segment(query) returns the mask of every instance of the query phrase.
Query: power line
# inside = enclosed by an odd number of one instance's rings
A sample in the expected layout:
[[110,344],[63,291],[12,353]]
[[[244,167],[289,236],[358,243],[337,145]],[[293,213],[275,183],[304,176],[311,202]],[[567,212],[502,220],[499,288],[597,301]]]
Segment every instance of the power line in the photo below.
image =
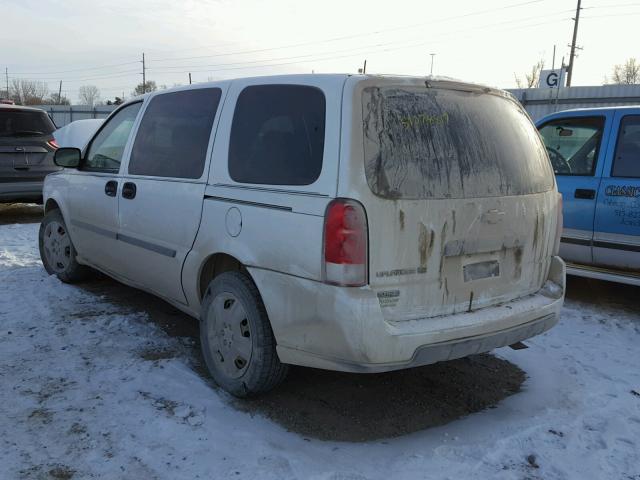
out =
[[[321,52],[322,53],[308,54],[251,61],[200,65],[186,65],[154,67],[147,67],[157,73],[174,73],[203,72],[212,71],[211,68],[225,67],[238,67],[228,69],[228,70],[241,69],[245,66],[255,65],[259,67],[266,62],[274,62],[294,60],[299,60],[299,62],[291,62],[285,64],[304,63],[308,61],[314,61],[318,56],[333,55],[352,51],[352,55],[331,56],[330,58],[346,58],[371,52],[380,47],[384,47],[392,45],[402,44],[398,49],[415,47],[433,43],[439,41],[432,39],[426,39],[417,44],[409,44],[407,47],[407,40],[384,43],[380,43],[354,48]],[[564,10],[536,17],[530,17],[494,23],[471,28],[467,28],[450,32],[438,38],[447,38],[454,35],[471,31],[483,30],[487,28],[492,28],[497,26],[510,24],[542,18],[555,17],[560,14],[571,12],[574,10]],[[516,28],[524,28],[546,24],[549,22],[545,22],[532,25],[526,25]],[[204,70],[192,70],[195,68],[204,68]],[[181,68],[190,70],[176,70]],[[175,71],[163,69],[176,69]],[[311,59],[303,62],[303,59]],[[227,70],[226,68],[220,70]]]
[[[127,71],[117,72],[113,72],[113,74],[107,74],[96,76],[79,78],[75,77],[60,77],[38,78],[33,80],[46,81],[56,81],[63,80],[68,83],[73,83],[89,81],[94,80],[101,80],[115,78],[120,78],[130,76],[134,74],[139,74],[139,70],[129,70]],[[24,77],[18,77],[12,73],[10,78],[26,78]]]
[[394,31],[420,27],[427,25],[485,14],[543,2],[548,0],[529,0],[527,1],[478,11],[470,12],[466,14],[451,16],[420,23],[395,27],[362,33],[336,37],[314,41],[292,44],[276,47],[221,53],[201,56],[183,57],[171,57],[167,58],[151,59],[152,62],[179,61],[196,59],[259,53],[276,50],[293,48],[356,38]]
[[603,18],[622,17],[635,16],[640,15],[640,12],[626,12],[628,13],[610,14],[605,15],[589,16],[582,16],[581,19],[599,19]]
[[[251,69],[252,68],[270,68],[301,63],[317,62],[321,62],[338,59],[354,57],[362,55],[362,52],[336,56],[327,56],[300,61],[262,64],[251,67],[243,66],[237,66],[233,68],[222,68],[215,70],[208,69],[195,71],[202,72],[214,73],[220,71]],[[441,40],[429,40],[407,45],[406,41],[398,42],[391,42],[386,45],[391,45],[402,43],[402,46],[390,48],[374,48],[374,51],[382,53],[419,47],[429,44],[437,43],[445,41],[448,36],[457,35],[458,31],[453,31],[441,37]],[[467,29],[459,30],[466,33],[493,27],[500,25],[518,23],[531,20],[537,18],[544,18],[567,12],[564,10],[552,14],[535,17],[531,17],[524,19],[517,19],[490,24]],[[124,72],[119,72],[114,75],[110,75],[69,80],[67,83],[76,83],[91,80],[118,78],[140,74],[140,72],[135,70]],[[518,25],[510,28],[497,30],[496,32],[506,31],[516,29],[524,29],[564,21],[564,19],[547,22],[542,22],[526,25]],[[110,91],[131,88],[131,85],[123,86],[103,88],[102,91]],[[156,73],[163,73],[182,74],[186,72],[170,72],[156,71]],[[383,44],[378,44],[373,47],[386,46]],[[224,65],[238,65],[236,64],[221,64]],[[370,46],[360,48],[370,48]],[[277,60],[273,59],[266,62]]]
[[613,8],[631,7],[640,6],[640,3],[634,3],[617,4],[611,5],[602,5],[587,7],[582,7],[582,10],[592,9]]
[[91,67],[76,69],[61,71],[34,72],[16,72],[12,74],[16,75],[53,75],[79,72],[91,70],[98,70],[102,69],[128,65],[139,63],[139,60],[134,62],[129,62],[121,63],[117,64],[103,65],[99,67]]
[[[313,41],[268,48],[229,52],[209,55],[190,57],[175,57],[163,58],[152,60],[153,62],[176,61],[182,61],[192,59],[251,54],[298,47],[375,35],[382,33],[420,27],[431,24],[443,22],[501,11],[544,2],[549,0],[528,0],[522,2],[481,10],[471,12],[464,14],[446,17],[410,25],[399,26],[370,32],[348,35]],[[86,72],[136,64],[140,62],[134,61],[97,66],[55,71],[26,71],[12,72],[12,76],[21,75],[27,76],[56,75],[69,73]],[[109,78],[106,73],[104,76],[100,75],[95,75],[85,79],[78,79],[78,81],[83,81],[97,79],[104,79]],[[72,81],[74,79],[70,77],[64,80]],[[58,80],[58,78],[51,78],[51,80]],[[111,72],[114,73],[127,73],[125,72]],[[171,67],[167,66],[167,68],[177,68]],[[46,77],[41,80],[47,80]]]
[[[425,45],[440,42],[444,40],[428,40],[410,44],[415,39],[406,39],[392,42],[380,43],[330,52],[326,52],[243,62],[227,63],[208,65],[169,65],[143,68],[158,74],[183,74],[189,72],[210,72],[259,68],[269,68],[300,63],[321,62],[343,58],[348,58],[362,55],[364,50],[368,52],[387,52],[420,47]],[[182,61],[195,58],[207,58],[223,56],[238,55],[276,50],[374,35],[386,32],[408,29],[435,23],[478,15],[539,3],[547,0],[530,0],[524,2],[443,18],[417,24],[383,29],[373,32],[356,34],[316,41],[278,47],[222,53],[195,57],[178,57],[152,60],[153,63],[157,62]],[[124,70],[100,74],[92,75],[82,78],[49,78],[50,81],[65,80],[66,83],[74,83],[127,77],[140,74],[140,70]],[[563,10],[556,13],[505,21],[477,27],[468,28],[457,31],[447,32],[438,38],[446,38],[461,32],[476,31],[501,25],[525,22],[538,18],[548,18],[568,11]],[[141,63],[138,61],[61,71],[57,73],[68,73],[80,71],[96,70]],[[519,29],[528,28],[560,22],[559,20],[515,27]],[[22,72],[11,75],[54,75],[54,72]],[[192,70],[193,67],[198,68],[213,67],[218,69]],[[335,53],[354,52],[347,55],[335,56]],[[399,44],[402,46],[390,48],[380,48]],[[123,88],[128,87],[114,87],[113,90]],[[191,70],[177,71],[187,68]],[[234,68],[219,68],[228,66]],[[176,71],[162,70],[164,68]],[[142,80],[146,84],[146,77]]]
[[[196,72],[215,73],[224,71],[241,70],[276,67],[281,66],[293,65],[301,63],[319,62],[347,58],[359,57],[363,53],[353,53],[350,54],[320,58],[314,58],[307,60],[301,60],[289,62],[255,65],[250,67],[244,66],[214,69],[196,70],[191,70],[191,72]],[[420,47],[446,41],[446,39],[438,41],[425,41],[410,45],[383,49],[371,50],[380,53]],[[499,30],[506,31],[516,29],[523,29],[565,21],[564,19],[551,22],[543,22],[530,25],[520,26]],[[170,71],[155,71],[159,73],[183,74],[188,72]]]

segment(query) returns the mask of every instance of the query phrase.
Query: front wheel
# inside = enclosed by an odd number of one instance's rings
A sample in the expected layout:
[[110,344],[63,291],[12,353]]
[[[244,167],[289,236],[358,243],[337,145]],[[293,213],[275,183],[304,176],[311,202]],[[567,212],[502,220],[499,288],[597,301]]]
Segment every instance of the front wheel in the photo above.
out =
[[41,223],[39,231],[39,249],[42,262],[45,269],[50,275],[55,275],[62,281],[66,283],[74,283],[82,280],[86,278],[90,268],[79,264],[76,260],[76,251],[69,235],[67,227],[61,213],[57,208],[48,212],[44,217]]
[[288,366],[280,362],[276,350],[276,343],[264,305],[255,284],[247,274],[235,271],[222,273],[213,280],[208,287],[202,303],[200,321],[200,332],[202,352],[209,370],[216,383],[233,395],[239,397],[254,396],[272,389],[284,380],[288,370]]

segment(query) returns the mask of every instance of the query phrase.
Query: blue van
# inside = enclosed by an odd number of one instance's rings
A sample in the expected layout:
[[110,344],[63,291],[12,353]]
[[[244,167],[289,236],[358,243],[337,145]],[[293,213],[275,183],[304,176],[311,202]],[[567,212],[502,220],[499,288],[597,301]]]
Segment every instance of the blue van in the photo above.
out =
[[567,263],[567,273],[582,276],[631,284],[640,286],[640,107],[607,107],[561,111],[547,116],[537,122],[537,127],[543,139],[556,175],[559,190],[563,196],[564,227],[561,242],[560,254]]

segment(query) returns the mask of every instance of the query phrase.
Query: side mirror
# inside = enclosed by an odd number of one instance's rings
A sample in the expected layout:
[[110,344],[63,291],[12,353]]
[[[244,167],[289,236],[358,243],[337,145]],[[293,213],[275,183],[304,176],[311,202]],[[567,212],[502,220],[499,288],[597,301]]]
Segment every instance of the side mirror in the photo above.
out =
[[57,166],[69,168],[76,168],[80,165],[81,157],[81,150],[77,148],[70,148],[64,147],[56,150],[54,154],[54,162]]

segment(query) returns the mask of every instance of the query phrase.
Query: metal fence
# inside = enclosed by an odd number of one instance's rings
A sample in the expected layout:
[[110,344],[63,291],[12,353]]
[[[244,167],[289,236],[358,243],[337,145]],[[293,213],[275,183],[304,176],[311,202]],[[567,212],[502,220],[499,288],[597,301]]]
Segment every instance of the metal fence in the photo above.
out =
[[515,89],[509,90],[522,104],[535,121],[546,115],[557,111],[578,108],[584,108],[631,105],[640,105],[640,85],[606,85],[604,86],[581,86],[557,89],[553,88]]
[[57,127],[61,127],[75,120],[88,119],[98,119],[105,118],[117,107],[114,105],[104,105],[91,107],[86,105],[42,105],[34,107],[45,110],[50,115]]

